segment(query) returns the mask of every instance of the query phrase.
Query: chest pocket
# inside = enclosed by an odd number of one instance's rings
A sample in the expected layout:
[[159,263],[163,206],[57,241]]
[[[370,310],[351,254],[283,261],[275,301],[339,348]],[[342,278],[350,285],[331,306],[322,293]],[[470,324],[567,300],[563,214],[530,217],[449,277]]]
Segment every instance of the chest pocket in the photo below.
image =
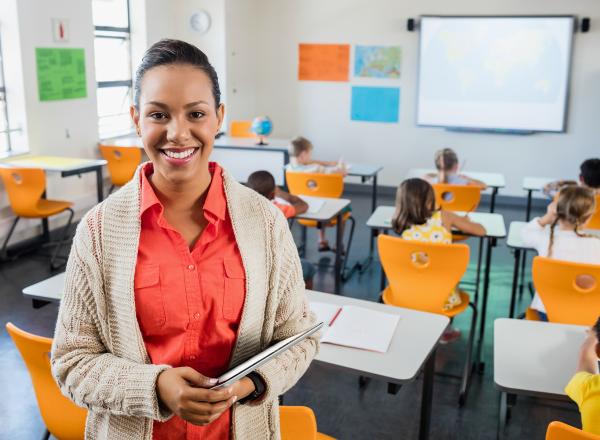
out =
[[134,283],[136,312],[137,319],[143,334],[146,335],[154,334],[159,329],[164,326],[166,319],[163,296],[161,288],[159,265],[155,264],[141,266],[136,267]]
[[237,258],[226,258],[223,260],[224,266],[224,284],[223,307],[223,315],[225,319],[236,321],[240,319],[244,303],[246,292],[246,278],[244,268],[239,257]]

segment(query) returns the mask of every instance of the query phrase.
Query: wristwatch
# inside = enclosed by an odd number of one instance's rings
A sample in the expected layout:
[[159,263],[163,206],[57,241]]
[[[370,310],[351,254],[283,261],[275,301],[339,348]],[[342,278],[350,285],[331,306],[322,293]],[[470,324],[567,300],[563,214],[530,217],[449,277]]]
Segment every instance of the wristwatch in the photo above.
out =
[[240,404],[244,404],[255,400],[262,396],[266,388],[262,378],[259,374],[255,372],[250,372],[246,377],[250,379],[253,382],[255,389],[253,392],[239,401]]

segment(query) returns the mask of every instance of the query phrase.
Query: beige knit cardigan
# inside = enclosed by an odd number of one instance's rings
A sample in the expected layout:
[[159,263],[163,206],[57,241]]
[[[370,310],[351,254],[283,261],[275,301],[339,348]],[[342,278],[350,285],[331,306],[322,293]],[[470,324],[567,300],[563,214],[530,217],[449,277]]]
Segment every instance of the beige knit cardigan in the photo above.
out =
[[[86,439],[151,440],[153,420],[165,421],[173,415],[158,403],[156,389],[157,375],[170,366],[150,364],[136,317],[134,294],[134,277],[141,225],[139,214],[140,209],[139,168],[132,181],[87,213],[78,226],[67,266],[64,295],[61,302],[52,350],[52,372],[63,393],[78,405],[89,409],[86,425]],[[300,332],[314,323],[314,316],[308,309],[298,254],[286,221],[277,208],[260,195],[238,183],[224,171],[224,185],[228,208],[246,274],[246,297],[231,364],[236,364],[279,340]],[[318,336],[315,335],[266,364],[258,370],[266,385],[266,392],[260,402],[233,406],[232,435],[234,439],[280,439],[277,397],[293,386],[306,370],[318,349]]]

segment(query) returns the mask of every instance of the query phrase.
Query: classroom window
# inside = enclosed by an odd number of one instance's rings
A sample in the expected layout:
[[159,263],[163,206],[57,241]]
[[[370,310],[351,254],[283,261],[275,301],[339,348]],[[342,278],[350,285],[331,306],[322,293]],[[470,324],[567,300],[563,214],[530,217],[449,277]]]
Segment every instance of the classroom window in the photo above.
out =
[[100,139],[132,133],[133,128],[129,113],[129,108],[132,98],[132,80],[131,57],[130,26],[129,7],[128,0],[93,0],[93,18],[95,29],[95,57],[99,126]]
[[10,133],[9,129],[8,116],[6,97],[6,90],[4,78],[4,60],[2,54],[1,41],[0,43],[0,155],[11,151]]

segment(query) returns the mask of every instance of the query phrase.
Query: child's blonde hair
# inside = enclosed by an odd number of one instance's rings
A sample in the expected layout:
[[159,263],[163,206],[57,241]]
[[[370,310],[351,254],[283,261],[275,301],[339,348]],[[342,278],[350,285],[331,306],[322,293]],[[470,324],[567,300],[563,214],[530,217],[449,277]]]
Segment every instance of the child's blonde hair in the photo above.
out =
[[307,139],[301,136],[299,136],[291,141],[291,149],[290,153],[293,157],[297,157],[303,152],[312,150],[313,146],[311,142]]
[[562,220],[574,225],[574,231],[578,237],[595,237],[590,235],[581,233],[579,229],[588,221],[595,211],[596,207],[595,193],[592,189],[574,185],[568,185],[560,190],[556,204],[556,218],[551,226],[548,250],[548,257],[551,257],[556,225]]
[[448,177],[447,173],[458,164],[458,159],[457,155],[453,149],[449,148],[446,148],[436,151],[434,158],[435,166],[439,173],[439,183],[448,183]]

